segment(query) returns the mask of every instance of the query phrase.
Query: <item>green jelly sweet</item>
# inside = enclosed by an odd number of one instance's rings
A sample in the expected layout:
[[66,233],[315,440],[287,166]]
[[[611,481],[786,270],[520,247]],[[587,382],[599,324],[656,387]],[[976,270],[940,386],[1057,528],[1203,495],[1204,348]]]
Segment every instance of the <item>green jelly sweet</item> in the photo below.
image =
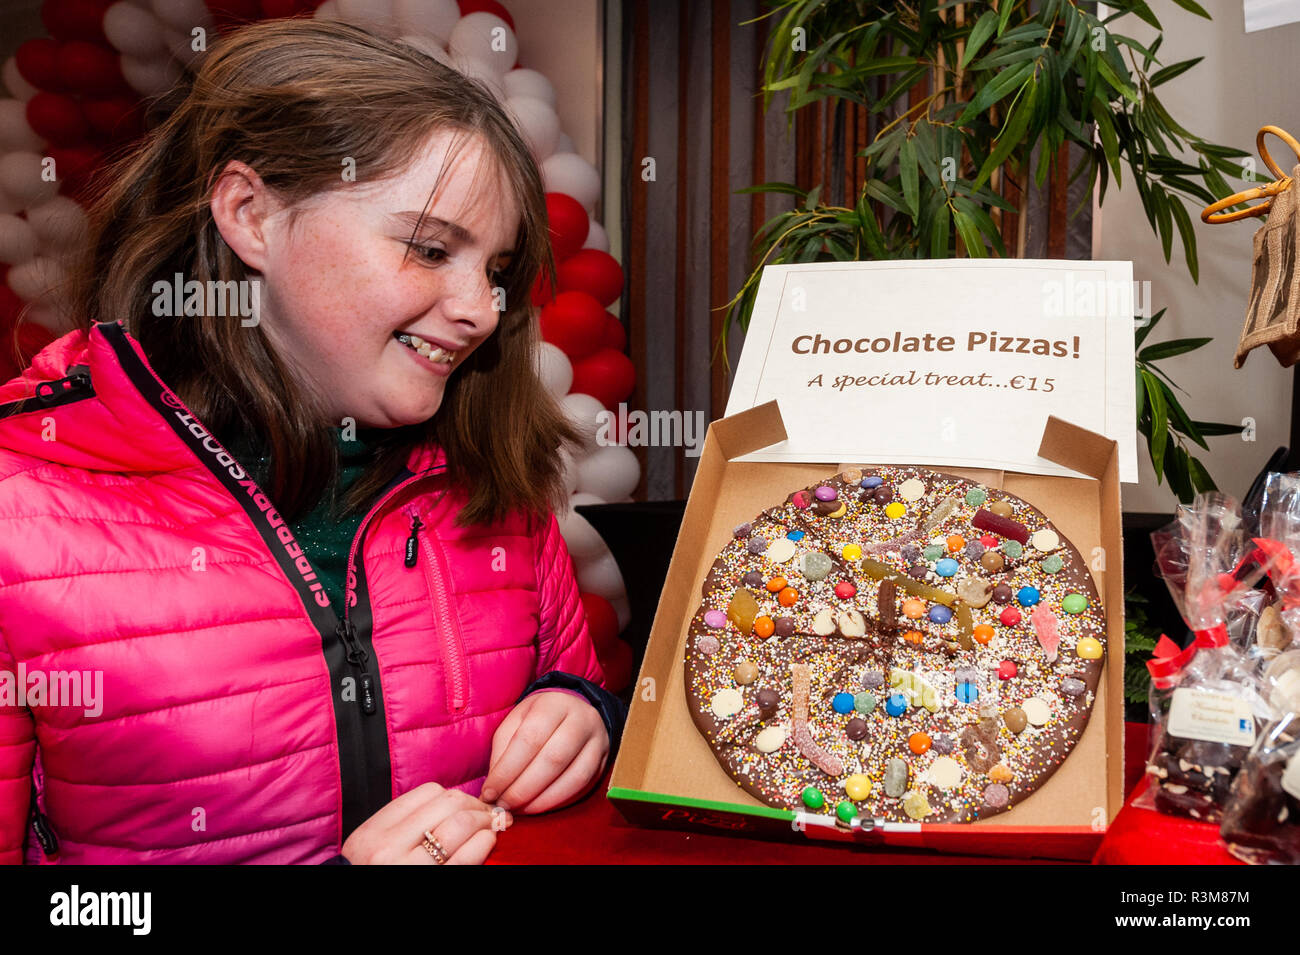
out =
[[1053,554],[1044,559],[1040,564],[1041,569],[1047,573],[1056,573],[1063,569],[1063,559],[1058,555]]
[[1084,595],[1077,593],[1071,593],[1064,598],[1062,602],[1062,608],[1064,612],[1071,614],[1079,614],[1084,612],[1088,605],[1087,599]]
[[854,707],[856,711],[865,715],[873,712],[877,704],[876,697],[870,692],[858,692],[854,697]]
[[922,554],[927,561],[937,560],[943,556],[946,552],[944,547],[937,545],[929,545],[923,549]]
[[803,790],[802,795],[802,802],[809,808],[815,810],[822,808],[825,802],[824,796],[818,788],[810,786]]
[[855,807],[851,802],[845,800],[839,802],[836,808],[836,814],[839,819],[845,823],[850,823],[857,814]]
[[965,502],[970,505],[977,506],[983,504],[987,499],[987,494],[982,488],[972,488],[965,494]]

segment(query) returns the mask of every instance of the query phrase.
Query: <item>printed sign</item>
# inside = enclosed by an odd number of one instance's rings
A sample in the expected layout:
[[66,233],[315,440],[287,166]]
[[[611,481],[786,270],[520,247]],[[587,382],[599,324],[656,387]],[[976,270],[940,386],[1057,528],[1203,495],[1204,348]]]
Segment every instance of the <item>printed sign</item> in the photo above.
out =
[[1137,482],[1134,355],[1135,299],[1129,261],[949,260],[825,263],[773,266],[764,269],[726,412],[730,415],[777,398],[790,438],[740,460],[982,467],[1060,476],[1076,473],[1036,454],[1049,414],[1118,441],[1120,480]]
[[1255,738],[1255,727],[1252,710],[1248,701],[1232,696],[1187,688],[1177,688],[1174,692],[1171,700],[1167,726],[1169,734],[1176,737],[1243,746],[1253,745]]

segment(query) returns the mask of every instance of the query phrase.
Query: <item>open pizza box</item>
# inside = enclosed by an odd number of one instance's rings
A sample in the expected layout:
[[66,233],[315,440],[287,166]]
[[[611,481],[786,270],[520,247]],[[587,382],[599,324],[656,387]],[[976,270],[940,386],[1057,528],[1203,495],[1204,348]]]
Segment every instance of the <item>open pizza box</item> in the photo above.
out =
[[789,841],[815,839],[849,847],[867,844],[993,855],[1089,860],[1123,801],[1123,676],[1124,640],[1120,486],[1116,442],[1051,415],[1044,429],[1038,454],[1087,477],[1060,477],[1008,471],[927,465],[1016,495],[1041,510],[1080,553],[1091,570],[1107,616],[1106,660],[1089,722],[1070,756],[1036,792],[1004,813],[970,824],[888,823],[879,827],[837,826],[831,820],[767,806],[744,791],[721,767],[688,712],[684,683],[685,640],[710,566],[737,526],[791,492],[861,462],[793,463],[734,460],[787,438],[787,431],[775,400],[711,423],[658,607],[608,795],[628,821],[647,826],[729,833]]

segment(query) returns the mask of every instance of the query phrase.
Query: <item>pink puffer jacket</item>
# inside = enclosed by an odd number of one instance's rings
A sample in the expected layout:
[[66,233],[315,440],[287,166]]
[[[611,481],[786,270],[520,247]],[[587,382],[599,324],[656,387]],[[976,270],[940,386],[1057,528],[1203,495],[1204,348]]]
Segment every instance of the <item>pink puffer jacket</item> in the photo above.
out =
[[554,519],[515,517],[491,526],[454,527],[463,496],[446,490],[441,451],[423,447],[363,520],[352,546],[345,627],[270,501],[151,370],[140,347],[117,322],[57,339],[22,376],[0,387],[0,863],[46,861],[28,822],[34,780],[42,819],[58,838],[60,863],[318,863],[337,854],[346,835],[391,799],[429,780],[477,794],[486,774],[493,733],[533,679],[555,669],[602,684],[569,556]]

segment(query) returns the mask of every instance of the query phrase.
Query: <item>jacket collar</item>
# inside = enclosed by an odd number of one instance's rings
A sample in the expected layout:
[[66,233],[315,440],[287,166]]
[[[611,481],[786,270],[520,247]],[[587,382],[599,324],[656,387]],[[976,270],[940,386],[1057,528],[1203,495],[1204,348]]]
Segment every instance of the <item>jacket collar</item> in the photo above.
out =
[[[87,368],[93,393],[78,401],[35,413],[24,413],[0,420],[0,446],[64,466],[112,472],[165,472],[191,468],[197,463],[193,452],[166,417],[189,418],[190,428],[204,429],[172,391],[153,371],[140,345],[119,322],[103,323],[67,333],[39,352],[21,376],[0,385],[0,406],[32,397],[43,382],[57,382],[78,365]],[[427,444],[415,447],[407,460],[408,477],[446,462],[443,448]]]

